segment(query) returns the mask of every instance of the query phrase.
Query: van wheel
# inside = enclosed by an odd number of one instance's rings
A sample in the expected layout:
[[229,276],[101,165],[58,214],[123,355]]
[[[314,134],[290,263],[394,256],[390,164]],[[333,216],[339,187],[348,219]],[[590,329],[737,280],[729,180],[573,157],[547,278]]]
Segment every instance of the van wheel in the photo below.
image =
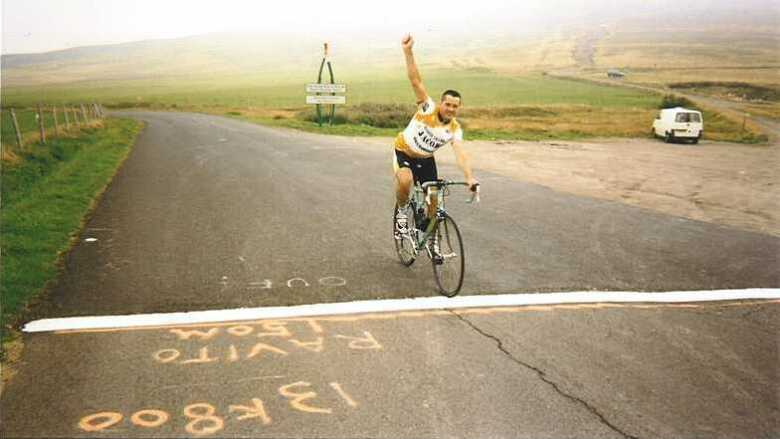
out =
[[674,137],[672,133],[670,132],[666,132],[665,134],[664,141],[667,143],[671,143],[674,141]]
[[697,138],[693,138],[692,140],[692,144],[698,144],[699,140],[698,136]]

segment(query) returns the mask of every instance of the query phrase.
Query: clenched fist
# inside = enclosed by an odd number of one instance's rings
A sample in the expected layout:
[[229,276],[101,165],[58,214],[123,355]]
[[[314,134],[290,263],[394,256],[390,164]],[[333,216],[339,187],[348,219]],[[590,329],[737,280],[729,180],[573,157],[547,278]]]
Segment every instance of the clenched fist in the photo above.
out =
[[404,50],[411,50],[414,43],[414,40],[410,34],[406,34],[402,39],[401,43]]

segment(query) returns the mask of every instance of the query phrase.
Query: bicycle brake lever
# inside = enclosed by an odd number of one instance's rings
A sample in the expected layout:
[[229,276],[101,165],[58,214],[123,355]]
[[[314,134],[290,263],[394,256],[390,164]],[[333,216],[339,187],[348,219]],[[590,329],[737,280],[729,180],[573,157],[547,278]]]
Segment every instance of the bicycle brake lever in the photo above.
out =
[[472,195],[470,199],[466,200],[466,202],[470,204],[475,202],[478,203],[480,202],[479,189],[479,184],[475,184],[475,189],[476,190],[472,191]]

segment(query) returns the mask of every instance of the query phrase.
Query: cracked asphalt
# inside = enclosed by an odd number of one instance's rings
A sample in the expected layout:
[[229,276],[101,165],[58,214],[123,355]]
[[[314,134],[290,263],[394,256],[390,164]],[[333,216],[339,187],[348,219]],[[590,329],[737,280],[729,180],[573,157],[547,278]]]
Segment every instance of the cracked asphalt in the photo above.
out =
[[215,324],[208,326],[26,335],[23,367],[2,395],[2,437],[286,437],[349,438],[446,437],[483,438],[545,437],[550,438],[775,438],[780,428],[778,397],[778,303],[724,303],[689,306],[553,306],[490,310],[466,310]]
[[597,417],[605,425],[625,437],[633,439],[637,437],[627,434],[614,425],[599,412],[597,408],[593,406],[586,401],[574,395],[565,392],[560,386],[550,379],[544,371],[515,357],[504,347],[504,343],[497,337],[483,331],[466,318],[456,313],[452,313],[455,315],[475,330],[482,335],[495,341],[499,350],[518,364],[524,367],[532,370],[536,372],[541,380],[553,387],[557,393],[564,397],[581,404]]
[[[778,371],[779,302],[734,302],[670,305],[578,305],[382,314],[107,331],[24,334],[24,349],[0,400],[1,437],[188,437],[445,438],[759,438],[780,436],[780,405]],[[435,295],[430,266],[421,262],[406,270],[394,259],[389,220],[389,153],[362,148],[359,139],[333,138],[266,128],[218,117],[191,114],[127,113],[148,123],[138,143],[90,218],[45,302],[31,311],[30,318],[185,311]],[[450,204],[466,238],[469,269],[463,294],[602,289],[652,291],[778,286],[779,238],[663,215],[614,203],[577,197],[476,170],[486,190],[479,210],[455,201]]]

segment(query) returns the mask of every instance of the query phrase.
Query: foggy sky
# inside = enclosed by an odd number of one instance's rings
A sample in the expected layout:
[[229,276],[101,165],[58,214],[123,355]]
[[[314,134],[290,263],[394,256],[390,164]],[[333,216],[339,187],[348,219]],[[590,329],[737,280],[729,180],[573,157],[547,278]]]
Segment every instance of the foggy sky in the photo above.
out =
[[483,31],[517,33],[556,30],[563,26],[594,25],[630,17],[651,17],[672,11],[676,14],[706,17],[729,11],[736,14],[742,12],[759,13],[765,11],[773,17],[780,12],[780,0],[748,0],[737,2],[729,0],[528,0],[522,1],[480,0],[464,5],[459,2],[448,7],[442,2],[422,2],[418,0],[396,0],[382,4],[363,0],[335,0],[329,3],[317,2],[314,6],[303,0],[285,0],[278,2],[263,2],[232,0],[2,0],[2,53],[35,53],[89,45],[98,45],[149,39],[171,38],[217,32],[269,32],[277,34],[317,34],[326,37],[362,36],[396,38],[406,32],[437,37]]

